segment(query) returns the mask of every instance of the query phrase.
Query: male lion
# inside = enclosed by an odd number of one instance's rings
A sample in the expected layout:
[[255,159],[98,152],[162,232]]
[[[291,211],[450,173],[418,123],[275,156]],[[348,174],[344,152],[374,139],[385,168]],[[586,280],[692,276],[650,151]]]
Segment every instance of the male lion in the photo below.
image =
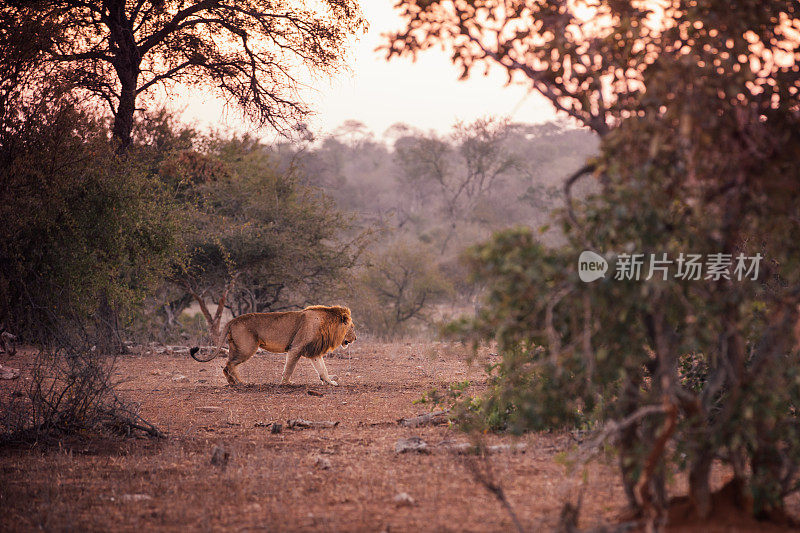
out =
[[226,339],[229,346],[229,357],[223,372],[230,385],[242,384],[235,367],[250,358],[260,347],[270,352],[277,353],[288,352],[282,377],[281,384],[288,384],[300,356],[309,358],[322,382],[335,386],[339,385],[329,377],[323,358],[324,354],[335,349],[340,345],[344,346],[356,340],[356,336],[350,310],[342,306],[324,306],[317,305],[307,307],[301,311],[258,313],[244,314],[228,322],[221,335],[219,345],[208,359],[202,359],[196,356],[199,347],[190,348],[190,356],[200,362],[210,361],[218,356]]

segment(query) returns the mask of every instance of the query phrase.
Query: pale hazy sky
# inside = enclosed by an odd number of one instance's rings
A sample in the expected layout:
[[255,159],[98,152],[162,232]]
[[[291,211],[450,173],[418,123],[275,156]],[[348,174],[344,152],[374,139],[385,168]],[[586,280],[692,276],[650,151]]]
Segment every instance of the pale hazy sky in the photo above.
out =
[[[434,129],[445,133],[456,120],[470,121],[486,115],[507,116],[518,122],[541,122],[555,118],[555,112],[551,104],[537,93],[529,93],[528,86],[519,84],[505,86],[506,74],[497,67],[491,69],[489,76],[483,76],[483,69],[478,67],[467,81],[458,81],[459,69],[450,63],[448,53],[437,48],[419,54],[417,61],[395,58],[387,63],[384,53],[374,51],[383,41],[380,34],[401,27],[402,21],[392,8],[393,0],[362,0],[362,9],[370,25],[369,32],[354,43],[349,60],[350,72],[343,72],[333,79],[312,79],[303,100],[316,112],[308,121],[311,130],[318,134],[329,133],[347,119],[363,121],[378,137],[393,123],[400,122],[425,130]],[[184,118],[198,121],[200,126],[211,125],[247,131],[234,112],[225,113],[221,102],[211,96],[195,96],[187,103]]]

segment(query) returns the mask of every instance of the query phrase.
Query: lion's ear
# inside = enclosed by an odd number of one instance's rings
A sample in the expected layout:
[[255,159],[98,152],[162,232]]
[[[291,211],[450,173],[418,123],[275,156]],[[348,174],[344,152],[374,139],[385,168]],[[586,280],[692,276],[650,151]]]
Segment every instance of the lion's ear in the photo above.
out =
[[347,324],[350,319],[351,319],[351,315],[350,311],[347,307],[339,306],[334,306],[338,316],[343,324]]

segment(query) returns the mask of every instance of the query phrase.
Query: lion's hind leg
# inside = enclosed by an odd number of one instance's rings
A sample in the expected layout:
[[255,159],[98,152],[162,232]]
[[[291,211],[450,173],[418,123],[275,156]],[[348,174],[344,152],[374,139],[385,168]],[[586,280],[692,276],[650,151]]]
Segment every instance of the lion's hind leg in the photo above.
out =
[[222,367],[223,373],[227,380],[230,385],[237,385],[242,383],[234,367],[232,367],[229,362],[226,366]]
[[227,363],[223,369],[223,373],[230,385],[238,385],[243,383],[239,376],[236,367],[250,358],[257,350],[258,346],[255,344],[252,346],[240,346],[232,340],[229,344],[229,357]]

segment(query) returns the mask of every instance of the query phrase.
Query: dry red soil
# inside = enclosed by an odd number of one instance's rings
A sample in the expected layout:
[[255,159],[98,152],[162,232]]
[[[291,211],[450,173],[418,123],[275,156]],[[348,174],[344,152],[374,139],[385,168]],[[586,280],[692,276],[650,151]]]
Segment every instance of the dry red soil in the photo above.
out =
[[[300,361],[291,386],[278,387],[283,361],[279,355],[260,353],[239,368],[245,387],[228,387],[221,373],[222,358],[202,365],[184,355],[144,353],[119,357],[116,367],[120,396],[139,405],[142,416],[167,432],[167,439],[82,437],[66,440],[59,446],[20,446],[0,450],[0,531],[55,530],[98,531],[201,530],[334,531],[510,531],[514,526],[506,510],[474,480],[462,457],[436,444],[448,440],[467,442],[467,436],[448,426],[409,428],[398,426],[397,419],[424,413],[430,407],[414,403],[428,390],[470,378],[476,392],[486,387],[480,364],[467,365],[467,349],[443,344],[380,344],[361,341],[326,358],[329,372],[338,376],[340,387],[322,386],[308,361]],[[580,528],[618,522],[625,501],[612,459],[575,472],[567,471],[565,460],[577,442],[567,433],[545,433],[516,438],[508,435],[485,435],[487,444],[526,444],[525,453],[500,452],[489,457],[490,467],[527,531],[552,530],[557,524],[563,503],[582,497]],[[419,435],[430,447],[429,454],[395,453],[397,439]],[[754,522],[732,522],[713,527],[708,523],[696,531],[736,531],[765,530]],[[292,430],[285,427],[287,419],[340,422],[335,428]],[[211,465],[212,450],[218,446],[231,454],[225,466]],[[672,495],[685,492],[685,480],[678,474],[669,482]],[[272,433],[268,424],[277,421],[285,426],[281,433]],[[800,515],[798,498],[791,500],[789,511]],[[18,355],[3,364],[25,367]],[[726,476],[718,471],[714,484],[721,487]],[[403,492],[414,502],[395,500]]]

